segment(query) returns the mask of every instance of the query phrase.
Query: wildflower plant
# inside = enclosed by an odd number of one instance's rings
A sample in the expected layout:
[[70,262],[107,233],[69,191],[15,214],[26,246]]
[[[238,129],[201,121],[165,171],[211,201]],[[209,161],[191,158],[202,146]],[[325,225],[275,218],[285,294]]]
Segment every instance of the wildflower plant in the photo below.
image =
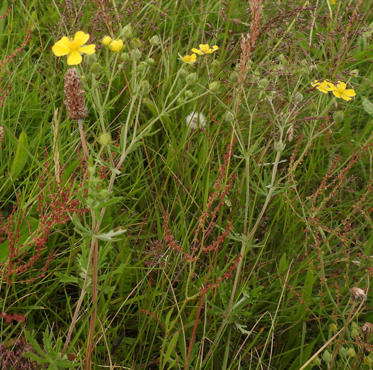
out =
[[79,65],[82,61],[82,54],[91,55],[95,53],[95,45],[93,44],[85,45],[89,39],[89,34],[83,32],[83,31],[79,31],[75,33],[73,40],[66,36],[63,37],[53,45],[52,50],[54,54],[58,57],[67,56],[67,65]]

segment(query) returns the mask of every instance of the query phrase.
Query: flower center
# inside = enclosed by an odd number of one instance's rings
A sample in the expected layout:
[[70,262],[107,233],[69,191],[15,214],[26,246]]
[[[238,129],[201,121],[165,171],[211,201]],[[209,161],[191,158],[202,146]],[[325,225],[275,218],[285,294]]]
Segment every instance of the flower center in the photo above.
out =
[[70,44],[70,50],[72,51],[76,51],[80,48],[81,44],[76,41],[71,41]]

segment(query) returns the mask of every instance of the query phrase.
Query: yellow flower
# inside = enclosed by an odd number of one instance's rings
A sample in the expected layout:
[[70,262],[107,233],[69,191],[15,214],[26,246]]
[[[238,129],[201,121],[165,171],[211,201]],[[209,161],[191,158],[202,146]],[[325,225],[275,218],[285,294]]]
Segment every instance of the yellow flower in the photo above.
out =
[[103,36],[102,43],[103,45],[107,46],[112,42],[112,38],[109,36],[105,36],[104,38]]
[[119,39],[115,39],[117,40],[112,40],[109,45],[109,48],[114,52],[118,52],[123,49],[123,41]]
[[333,89],[333,93],[337,98],[341,98],[344,100],[348,101],[352,99],[356,94],[354,90],[355,89],[346,89],[346,85],[344,82],[338,81],[337,85],[336,86],[334,91]]
[[336,3],[336,0],[330,0],[330,4],[333,5],[337,4]]
[[197,58],[196,54],[192,53],[194,54],[188,55],[186,55],[181,58],[182,61],[188,64],[192,64],[196,62],[196,58]]
[[76,32],[73,40],[65,36],[55,43],[52,49],[53,53],[58,57],[66,55],[68,56],[67,61],[67,65],[76,65],[81,63],[82,59],[81,54],[85,54],[92,55],[95,51],[95,45],[93,44],[82,46],[89,40],[89,35],[81,31]]
[[334,91],[336,88],[334,84],[327,80],[325,80],[322,82],[321,82],[317,80],[313,80],[315,81],[311,82],[311,85],[320,91],[320,92],[327,93],[330,91]]
[[208,44],[200,44],[199,47],[199,49],[194,48],[193,47],[191,51],[199,55],[211,54],[217,50],[219,49],[217,45],[212,46],[212,48],[210,48]]

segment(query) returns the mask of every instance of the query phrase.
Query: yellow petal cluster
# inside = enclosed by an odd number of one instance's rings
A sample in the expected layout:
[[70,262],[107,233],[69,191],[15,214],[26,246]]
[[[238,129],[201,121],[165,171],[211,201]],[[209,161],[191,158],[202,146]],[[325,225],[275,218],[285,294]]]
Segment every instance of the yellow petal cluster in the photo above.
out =
[[118,52],[123,49],[124,45],[122,40],[120,39],[113,39],[109,36],[104,36],[106,37],[103,37],[102,41],[101,41],[103,45],[108,46],[110,50],[114,52]]
[[200,43],[199,48],[200,49],[194,48],[191,49],[192,53],[191,55],[186,55],[182,57],[181,58],[182,61],[188,64],[192,64],[196,62],[197,58],[197,55],[202,55],[211,54],[218,50],[220,48],[216,45],[215,45],[211,47],[207,44],[201,44]]
[[334,95],[338,98],[342,98],[344,100],[348,101],[352,99],[356,94],[354,90],[355,89],[346,89],[346,85],[344,82],[338,81],[337,85],[335,86],[335,90],[332,91]]
[[353,89],[346,89],[346,84],[340,80],[336,85],[331,82],[327,80],[321,81],[315,80],[310,84],[314,87],[321,92],[326,94],[331,91],[337,98],[340,98],[347,101],[351,100],[356,94],[355,90]]
[[58,57],[67,55],[67,65],[79,65],[82,61],[82,54],[92,55],[95,51],[95,45],[93,44],[83,46],[89,40],[89,34],[85,33],[83,31],[79,31],[75,33],[73,40],[65,36],[63,37],[53,45],[52,50],[54,54]]
[[196,58],[197,58],[196,54],[192,53],[194,54],[188,55],[186,55],[181,58],[182,61],[188,64],[192,64],[196,62]]
[[212,48],[207,44],[201,44],[200,43],[199,48],[200,49],[192,48],[192,52],[197,54],[200,55],[211,54],[215,52],[215,51],[219,49],[217,45],[212,46]]

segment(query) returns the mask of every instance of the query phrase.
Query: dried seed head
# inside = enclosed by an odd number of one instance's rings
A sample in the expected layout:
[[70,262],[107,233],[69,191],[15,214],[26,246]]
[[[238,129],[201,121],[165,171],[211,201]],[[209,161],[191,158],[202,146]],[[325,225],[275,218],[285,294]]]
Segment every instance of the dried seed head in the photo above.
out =
[[350,290],[351,298],[354,302],[360,302],[364,301],[367,297],[363,289],[356,287],[354,287]]
[[70,68],[65,72],[64,82],[64,86],[65,98],[64,102],[68,111],[68,115],[71,120],[77,120],[84,119],[88,113],[85,105],[84,92],[81,86],[80,78],[76,68]]
[[368,341],[373,332],[373,324],[369,322],[365,322],[365,323],[361,328],[361,330],[364,336],[366,342]]

